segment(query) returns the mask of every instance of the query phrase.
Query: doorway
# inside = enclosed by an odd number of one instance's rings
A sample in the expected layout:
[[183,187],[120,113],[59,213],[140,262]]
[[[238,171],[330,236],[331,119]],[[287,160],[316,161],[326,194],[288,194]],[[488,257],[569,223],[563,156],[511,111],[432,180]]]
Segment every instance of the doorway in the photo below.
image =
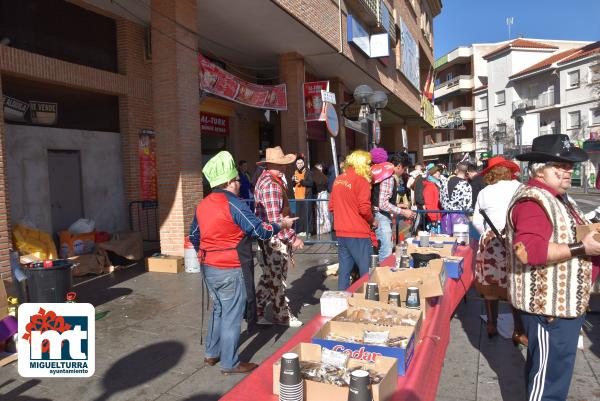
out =
[[84,216],[80,150],[48,150],[48,166],[50,190],[50,196],[51,212],[53,232],[55,232],[68,229],[70,225]]

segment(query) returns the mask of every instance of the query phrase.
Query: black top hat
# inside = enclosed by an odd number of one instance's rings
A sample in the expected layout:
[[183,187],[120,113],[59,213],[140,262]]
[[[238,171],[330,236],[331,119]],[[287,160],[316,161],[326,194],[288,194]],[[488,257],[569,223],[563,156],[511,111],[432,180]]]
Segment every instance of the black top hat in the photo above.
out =
[[556,134],[543,135],[533,139],[531,151],[517,156],[516,159],[521,161],[538,162],[582,162],[588,160],[589,156],[583,149],[576,147],[569,139],[568,135]]

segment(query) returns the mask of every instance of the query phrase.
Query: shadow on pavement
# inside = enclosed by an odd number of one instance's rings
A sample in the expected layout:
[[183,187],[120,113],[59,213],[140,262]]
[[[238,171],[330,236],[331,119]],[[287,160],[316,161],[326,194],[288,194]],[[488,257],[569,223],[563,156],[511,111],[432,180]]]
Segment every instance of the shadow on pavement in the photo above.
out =
[[94,401],[103,401],[107,400],[115,394],[120,392],[140,385],[150,381],[158,377],[167,372],[177,364],[184,354],[185,349],[184,345],[179,342],[171,341],[166,341],[150,345],[136,351],[120,359],[114,363],[106,373],[102,380],[102,385],[105,392]]
[[593,353],[596,357],[600,357],[600,295],[593,295],[590,299],[590,310],[586,316],[586,322],[583,327],[583,329],[586,333],[591,344],[588,350]]
[[[477,298],[478,294],[475,290],[471,289],[468,294],[468,304],[461,303],[456,312],[456,316],[461,323],[470,343],[487,361],[497,378],[503,400],[510,400],[525,399],[524,369],[525,359],[519,349],[513,345],[512,341],[504,339],[499,335],[489,340],[480,314],[485,314],[485,309],[483,299]],[[499,313],[511,313],[510,305],[501,302]],[[480,384],[483,379],[491,379],[478,377]],[[478,376],[482,375],[479,370]]]
[[[19,401],[52,401],[51,399],[45,398],[39,398],[30,396],[22,395],[21,394],[31,389],[41,383],[41,381],[36,379],[34,380],[30,380],[26,382],[21,384],[17,387],[5,394],[0,396],[0,399],[4,400]],[[8,380],[0,385],[0,388],[4,387],[14,382],[16,380]]]

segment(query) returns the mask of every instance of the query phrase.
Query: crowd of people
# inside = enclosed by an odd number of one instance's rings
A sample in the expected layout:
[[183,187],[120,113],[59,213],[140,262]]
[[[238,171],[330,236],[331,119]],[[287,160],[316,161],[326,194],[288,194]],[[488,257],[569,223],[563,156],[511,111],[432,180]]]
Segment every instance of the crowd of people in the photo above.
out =
[[[484,161],[483,168],[461,161],[451,173],[443,164],[412,165],[406,153],[390,154],[378,146],[369,151],[356,150],[340,163],[339,176],[318,162],[310,170],[303,155],[285,154],[280,147],[268,148],[252,179],[243,160],[236,165],[228,152],[221,152],[206,163],[203,172],[213,190],[198,206],[189,237],[197,251],[213,306],[204,361],[211,366],[220,361],[223,373],[245,373],[255,368],[254,364],[237,360],[241,318],[246,317],[249,332],[271,323],[297,328],[303,323],[291,313],[285,293],[287,273],[293,262],[293,252],[304,247],[303,237],[314,231],[335,233],[338,249],[338,290],[350,287],[352,270],[357,268],[359,278],[368,272],[371,256],[377,253],[380,263],[393,253],[393,224],[403,220],[413,225],[418,212],[424,228],[431,232],[452,234],[452,226],[465,216],[474,214],[470,222],[480,235],[475,264],[476,288],[485,299],[488,337],[497,336],[498,305],[501,300],[511,303],[515,323],[513,342],[527,347],[526,382],[529,399],[566,399],[573,369],[578,338],[588,304],[592,285],[598,275],[600,244],[590,233],[580,240],[576,238],[576,226],[590,222],[567,193],[574,165],[587,159],[587,153],[573,145],[565,135],[545,135],[534,139],[531,151],[516,157],[528,163],[529,182],[522,184],[520,166],[499,156]],[[255,292],[251,239],[257,240],[262,273]],[[296,200],[296,217],[292,217],[291,196]],[[292,164],[295,168],[289,179],[285,173]],[[270,304],[272,314],[267,320],[266,311]]]

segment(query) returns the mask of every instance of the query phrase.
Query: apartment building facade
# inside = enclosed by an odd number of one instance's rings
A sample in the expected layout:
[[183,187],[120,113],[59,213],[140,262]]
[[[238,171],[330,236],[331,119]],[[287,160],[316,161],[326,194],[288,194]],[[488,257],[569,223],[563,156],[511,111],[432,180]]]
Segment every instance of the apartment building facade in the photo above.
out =
[[[435,93],[436,118],[434,128],[425,139],[424,150],[433,160],[436,156],[441,161],[454,161],[466,158],[477,162],[483,153],[503,154],[512,158],[519,150],[531,145],[532,138],[549,133],[568,133],[574,140],[581,139],[572,135],[575,131],[561,128],[560,121],[566,121],[571,111],[574,123],[578,123],[576,110],[570,111],[560,101],[567,95],[575,105],[586,104],[594,101],[589,89],[579,87],[563,92],[563,80],[569,79],[567,68],[549,68],[552,64],[577,52],[590,42],[520,39],[490,44],[476,44],[466,47],[459,47],[436,61],[436,71],[438,82]],[[515,124],[515,113],[522,115],[523,120],[519,137]],[[591,63],[589,55],[585,57],[577,57],[579,63]],[[586,110],[588,118],[593,120],[595,111]],[[455,73],[461,71],[465,74],[456,78]],[[581,50],[587,54],[595,50]],[[449,149],[451,155],[444,155]],[[576,79],[575,73],[570,76]]]
[[[336,95],[341,130],[335,140],[340,156],[357,147],[366,147],[366,137],[360,124],[346,124],[340,107],[351,100],[354,88],[362,83],[387,93],[389,101],[382,114],[381,143],[392,152],[406,146],[416,155],[420,151],[422,130],[429,125],[423,116],[421,91],[433,62],[433,19],[441,10],[441,0],[252,1],[184,0],[36,0],[30,1],[0,0],[0,89],[5,103],[0,113],[0,270],[8,268],[8,250],[11,245],[11,226],[25,220],[41,230],[55,233],[80,216],[95,219],[97,229],[113,232],[128,229],[129,205],[140,200],[157,205],[161,252],[168,254],[183,254],[183,237],[203,192],[201,169],[204,160],[223,149],[253,166],[267,146],[281,145],[285,151],[308,154],[312,161],[329,162],[332,158],[324,122],[305,122],[304,82],[329,81],[329,90]],[[202,90],[200,55],[209,67],[243,89],[244,99],[232,93]],[[285,107],[268,106],[256,96],[284,85]],[[383,57],[371,57],[370,38],[384,33]]]

